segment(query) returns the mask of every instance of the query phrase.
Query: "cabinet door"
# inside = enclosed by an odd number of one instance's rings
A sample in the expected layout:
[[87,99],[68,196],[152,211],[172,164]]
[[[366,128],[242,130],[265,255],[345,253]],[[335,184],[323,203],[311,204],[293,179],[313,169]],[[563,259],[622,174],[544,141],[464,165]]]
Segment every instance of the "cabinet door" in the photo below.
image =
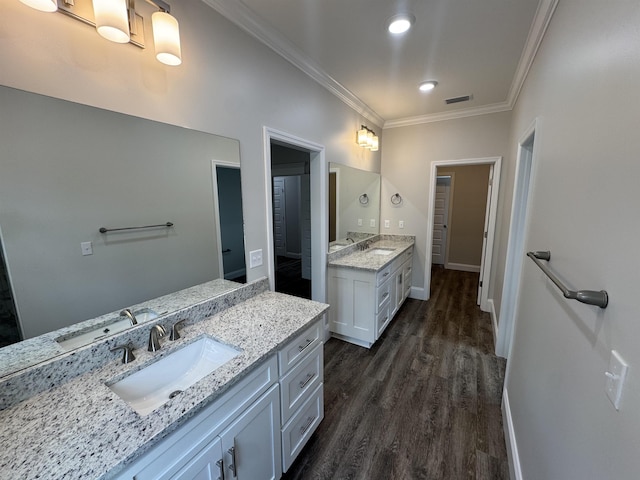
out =
[[237,418],[220,436],[222,443],[226,480],[276,480],[280,478],[282,472],[280,430],[279,384],[274,386]]
[[209,444],[183,467],[171,480],[223,480],[223,466],[221,442],[220,438],[216,437],[214,441]]

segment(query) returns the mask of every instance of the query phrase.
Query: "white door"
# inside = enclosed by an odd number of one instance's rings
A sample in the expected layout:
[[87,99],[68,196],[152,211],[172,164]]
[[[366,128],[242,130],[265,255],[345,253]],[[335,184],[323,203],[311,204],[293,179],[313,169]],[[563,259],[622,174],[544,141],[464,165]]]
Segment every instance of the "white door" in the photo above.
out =
[[489,214],[491,207],[493,176],[494,167],[492,164],[490,167],[488,185],[486,206],[484,227],[483,234],[483,239],[481,261],[478,288],[477,305],[481,305],[482,292],[483,288],[487,288],[489,286],[484,286],[483,283],[485,264],[487,249],[487,241],[489,225]]
[[222,443],[225,471],[225,478],[241,480],[278,480],[282,473],[282,454],[280,432],[280,420],[279,387],[277,383],[266,393],[237,418],[220,436]]
[[285,181],[284,177],[273,177],[273,216],[274,242],[275,254],[278,256],[284,256],[286,253],[286,229],[285,206]]
[[447,238],[447,227],[450,197],[450,191],[451,177],[447,176],[438,176],[437,180],[434,207],[433,238],[432,249],[432,264],[445,265]]
[[301,254],[302,276],[303,279],[311,280],[311,205],[310,182],[310,175],[306,174],[300,176],[301,211],[300,215],[301,223]]

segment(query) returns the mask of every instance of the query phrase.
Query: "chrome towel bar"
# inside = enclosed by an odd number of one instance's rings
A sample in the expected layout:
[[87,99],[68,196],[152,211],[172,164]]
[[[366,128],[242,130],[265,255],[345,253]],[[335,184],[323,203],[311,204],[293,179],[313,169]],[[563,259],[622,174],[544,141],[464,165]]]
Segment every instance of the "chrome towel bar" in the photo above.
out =
[[534,252],[528,252],[527,256],[533,260],[536,264],[552,281],[562,292],[564,297],[568,299],[573,299],[586,304],[598,306],[603,309],[607,307],[608,303],[608,293],[605,291],[582,290],[574,291],[567,288],[550,270],[542,260],[549,261],[551,257],[550,251],[536,251]]
[[104,233],[116,231],[132,230],[139,229],[151,228],[162,227],[166,227],[168,228],[174,225],[172,222],[167,222],[164,224],[152,225],[132,227],[112,228],[109,229],[104,227],[99,228],[99,232],[104,234]]

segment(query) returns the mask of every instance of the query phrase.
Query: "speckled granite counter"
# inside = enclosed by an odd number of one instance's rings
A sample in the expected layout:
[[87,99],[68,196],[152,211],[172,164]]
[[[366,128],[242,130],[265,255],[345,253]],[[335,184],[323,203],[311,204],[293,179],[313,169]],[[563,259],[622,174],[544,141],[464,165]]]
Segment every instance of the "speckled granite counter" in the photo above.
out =
[[[361,251],[357,251],[328,262],[328,266],[334,266],[345,267],[369,271],[377,271],[384,267],[414,245],[415,237],[411,236],[386,236],[380,236],[371,243],[367,249]],[[378,255],[372,252],[376,249],[393,249],[393,252],[387,255]]]
[[[142,348],[135,350],[137,360],[125,366],[117,359],[100,368],[80,376],[58,387],[42,393],[0,412],[0,479],[82,479],[109,478],[181,425],[205,406],[212,402],[327,310],[327,305],[271,292],[265,292],[230,308],[211,318],[184,327],[181,339],[174,342],[164,341],[162,351],[151,353]],[[104,384],[109,381],[140,369],[149,362],[162,357],[206,334],[239,349],[242,353],[184,392],[147,416],[141,417]]]

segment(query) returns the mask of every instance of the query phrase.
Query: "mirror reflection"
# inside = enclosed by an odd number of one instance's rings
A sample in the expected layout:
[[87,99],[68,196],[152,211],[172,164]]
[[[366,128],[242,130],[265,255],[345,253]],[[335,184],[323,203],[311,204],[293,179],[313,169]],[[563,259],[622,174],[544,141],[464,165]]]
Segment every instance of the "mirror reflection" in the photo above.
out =
[[329,163],[329,253],[335,251],[368,236],[379,233],[380,201],[380,174],[362,170],[335,163]]
[[[0,109],[7,114],[0,117],[0,252],[0,289],[2,296],[0,337],[5,344],[10,342],[17,320],[22,339],[32,338],[89,319],[218,278],[244,279],[244,251],[240,197],[239,141],[0,86]],[[215,162],[232,171],[221,203],[217,197],[219,190],[216,184],[217,173]],[[163,225],[159,227],[99,232],[99,227],[116,228]],[[233,221],[218,215],[219,210],[231,209],[233,203]],[[227,271],[225,257],[231,251],[235,259]],[[131,320],[125,316],[120,319],[124,325]]]

